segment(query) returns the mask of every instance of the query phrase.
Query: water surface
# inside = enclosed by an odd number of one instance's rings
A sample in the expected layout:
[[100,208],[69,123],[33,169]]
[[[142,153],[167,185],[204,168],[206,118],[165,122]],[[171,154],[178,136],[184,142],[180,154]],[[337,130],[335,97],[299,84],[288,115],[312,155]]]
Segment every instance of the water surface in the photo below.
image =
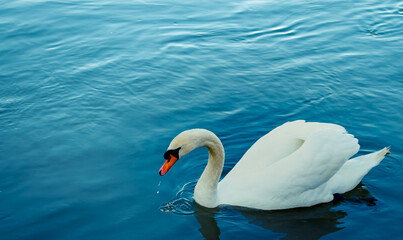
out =
[[[15,1],[3,0],[0,4],[0,232],[2,239],[317,239],[401,239],[403,181],[402,150],[403,94],[403,4],[397,0],[339,1],[206,1],[202,3],[198,1]],[[225,175],[257,139],[278,125],[297,119],[335,123],[343,126],[361,141],[360,155],[391,145],[393,153],[366,176],[359,187],[330,203],[308,208],[280,211],[261,211],[229,207],[206,209],[195,204],[192,197],[193,188],[206,163],[207,151],[200,149],[185,157],[163,178],[157,173],[164,160],[162,156],[172,138],[181,131],[192,128],[206,128],[216,133],[222,140],[226,151]]]

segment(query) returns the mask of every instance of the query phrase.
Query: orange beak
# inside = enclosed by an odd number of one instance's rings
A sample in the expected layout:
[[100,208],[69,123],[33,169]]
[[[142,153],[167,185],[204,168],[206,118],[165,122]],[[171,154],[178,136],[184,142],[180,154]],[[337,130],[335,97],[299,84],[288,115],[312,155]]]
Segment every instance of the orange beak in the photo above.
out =
[[166,174],[169,170],[175,163],[178,159],[179,158],[174,157],[171,153],[170,155],[170,159],[167,159],[161,168],[160,167],[159,174],[162,176]]

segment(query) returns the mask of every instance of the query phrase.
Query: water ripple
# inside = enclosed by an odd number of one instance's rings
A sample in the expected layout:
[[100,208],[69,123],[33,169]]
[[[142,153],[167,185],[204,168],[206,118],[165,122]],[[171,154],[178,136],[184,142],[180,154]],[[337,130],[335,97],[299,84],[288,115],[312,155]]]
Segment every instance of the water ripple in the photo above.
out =
[[192,182],[186,183],[177,193],[175,199],[169,202],[162,205],[161,204],[160,211],[163,212],[171,212],[176,214],[185,215],[190,215],[195,213],[196,211],[193,198],[193,190],[196,184],[195,180]]

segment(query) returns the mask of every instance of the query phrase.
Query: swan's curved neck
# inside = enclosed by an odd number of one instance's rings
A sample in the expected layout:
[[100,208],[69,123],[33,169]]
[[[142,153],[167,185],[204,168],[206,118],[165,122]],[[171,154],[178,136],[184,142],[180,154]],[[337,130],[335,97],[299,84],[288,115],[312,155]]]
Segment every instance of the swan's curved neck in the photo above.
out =
[[209,152],[209,157],[207,165],[196,185],[194,192],[194,198],[197,203],[201,205],[206,207],[213,208],[218,206],[217,191],[218,182],[220,178],[223,168],[225,155],[223,146],[221,142],[217,136],[211,133],[203,138],[200,146],[205,146]]

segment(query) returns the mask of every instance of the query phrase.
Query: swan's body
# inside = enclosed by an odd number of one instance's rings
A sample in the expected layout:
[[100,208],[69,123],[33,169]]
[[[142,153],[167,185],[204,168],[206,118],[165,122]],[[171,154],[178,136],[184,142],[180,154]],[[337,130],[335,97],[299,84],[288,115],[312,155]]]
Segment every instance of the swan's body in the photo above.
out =
[[380,162],[388,152],[387,148],[370,154],[351,159],[359,150],[358,140],[346,132],[344,128],[338,125],[323,123],[310,123],[300,120],[281,125],[258,140],[244,155],[231,171],[219,182],[224,162],[224,150],[221,142],[216,135],[209,131],[201,129],[195,129],[182,132],[171,142],[166,155],[167,161],[161,169],[159,174],[164,175],[178,159],[196,148],[204,146],[209,149],[209,158],[208,163],[195,188],[194,199],[200,205],[211,208],[223,204],[268,210],[283,209],[299,207],[306,207],[333,200],[333,194],[346,192],[352,190],[370,170]]

